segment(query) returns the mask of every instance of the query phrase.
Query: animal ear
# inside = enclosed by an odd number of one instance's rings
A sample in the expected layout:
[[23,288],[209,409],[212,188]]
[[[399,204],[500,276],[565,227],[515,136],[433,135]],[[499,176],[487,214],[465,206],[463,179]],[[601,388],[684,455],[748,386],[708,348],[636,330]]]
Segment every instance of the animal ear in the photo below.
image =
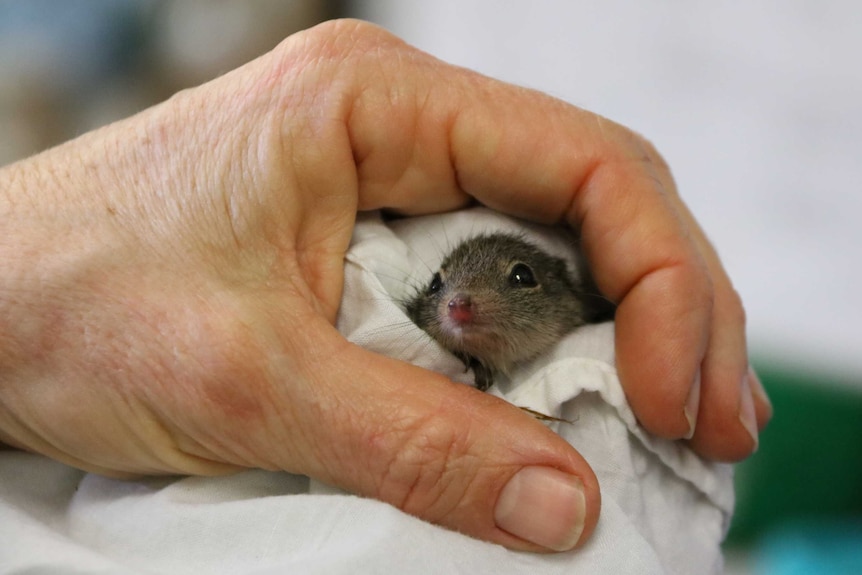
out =
[[571,283],[573,277],[565,261],[559,258],[554,258],[551,262],[551,277],[563,278]]
[[569,289],[579,294],[581,293],[579,277],[584,274],[579,269],[577,273],[572,273],[568,265],[562,258],[555,258],[548,260],[546,281],[563,281]]
[[588,323],[599,323],[614,320],[616,304],[604,296],[599,289],[594,279],[588,264],[582,252],[578,251],[577,263],[577,274],[575,282],[575,286],[583,305],[583,318]]
[[588,269],[585,265],[582,270],[578,288],[584,307],[583,312],[586,323],[599,323],[613,320],[615,315],[617,305],[604,296],[600,291]]

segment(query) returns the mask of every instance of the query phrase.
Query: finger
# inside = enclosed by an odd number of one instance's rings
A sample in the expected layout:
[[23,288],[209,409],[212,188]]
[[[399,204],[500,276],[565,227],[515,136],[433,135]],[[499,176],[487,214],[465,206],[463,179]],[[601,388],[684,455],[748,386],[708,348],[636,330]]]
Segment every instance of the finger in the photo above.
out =
[[749,382],[754,400],[758,431],[762,431],[773,417],[773,406],[769,397],[757,373],[750,367],[748,373]]
[[[713,282],[714,302],[708,350],[701,367],[701,392],[695,432],[691,445],[701,455],[718,460],[739,460],[751,454],[758,446],[758,433],[769,421],[773,409],[756,375],[749,366],[745,334],[745,312],[740,298],[722,266],[715,250],[675,191],[670,197],[678,211],[687,223],[693,238],[704,256]],[[669,168],[655,149],[644,140],[644,149],[655,167],[658,177],[672,190],[672,179]]]
[[[466,202],[465,191],[490,207],[543,222],[567,221],[581,231],[582,242],[603,293],[619,302],[617,344],[620,376],[633,408],[646,428],[665,437],[689,437],[696,428],[699,406],[708,406],[702,437],[729,444],[731,453],[751,448],[751,440],[737,434],[723,440],[715,422],[738,416],[739,401],[732,410],[728,406],[734,391],[726,381],[733,380],[739,389],[747,366],[741,308],[712,249],[680,201],[665,165],[638,136],[611,122],[548,97],[448,67],[377,31],[374,41],[390,50],[409,52],[411,65],[420,69],[427,81],[393,101],[393,88],[384,78],[399,76],[394,72],[380,74],[377,83],[366,82],[350,108],[349,130],[360,182],[360,206],[364,208],[394,207],[408,212],[450,209]],[[704,451],[724,457],[720,445],[704,447]],[[384,109],[388,122],[378,121]]]
[[[545,551],[570,549],[587,538],[594,528],[599,514],[600,497],[597,479],[584,459],[564,440],[510,404],[439,375],[366,351],[343,340],[325,321],[305,331],[325,361],[306,360],[308,353],[291,363],[290,373],[276,374],[292,381],[274,403],[283,407],[282,417],[289,417],[294,436],[313,438],[309,443],[295,441],[271,453],[273,459],[262,465],[300,472],[359,494],[383,500],[413,515],[476,537],[517,549]],[[358,392],[344,396],[345,380]],[[287,346],[304,345],[298,339]]]
[[[588,113],[545,96],[433,62],[425,64],[420,77],[427,80],[410,95],[400,94],[395,106],[387,95],[392,87],[366,83],[350,109],[349,130],[358,165],[361,208],[421,206],[424,210],[449,209],[465,202],[464,191],[492,208],[548,223],[567,221],[580,230],[583,244],[602,292],[620,303],[617,315],[619,372],[631,404],[648,429],[668,437],[687,437],[692,426],[685,412],[709,338],[712,294],[708,270],[688,231],[632,133]],[[388,122],[380,122],[380,101],[386,102]],[[402,44],[392,44],[388,49],[405,50]],[[419,56],[410,57],[414,67]]]

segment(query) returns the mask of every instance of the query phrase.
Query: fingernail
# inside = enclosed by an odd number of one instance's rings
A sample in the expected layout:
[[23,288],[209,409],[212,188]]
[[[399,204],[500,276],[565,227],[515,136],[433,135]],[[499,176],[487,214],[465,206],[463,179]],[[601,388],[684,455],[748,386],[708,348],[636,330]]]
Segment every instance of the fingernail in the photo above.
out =
[[701,388],[701,371],[698,369],[693,383],[690,389],[684,410],[684,414],[689,425],[689,431],[684,439],[691,439],[695,432],[700,400]]
[[583,483],[579,478],[549,467],[532,466],[523,468],[511,478],[500,494],[495,509],[495,521],[497,526],[515,536],[556,551],[570,550],[576,545],[583,531],[586,508]]
[[752,393],[758,401],[759,401],[764,405],[767,411],[767,420],[771,419],[773,415],[773,406],[759,378],[753,368],[749,366],[748,375]]
[[757,449],[759,441],[755,409],[750,378],[747,373],[742,380],[740,405],[739,412],[739,419],[743,426],[752,438],[754,442],[754,450]]

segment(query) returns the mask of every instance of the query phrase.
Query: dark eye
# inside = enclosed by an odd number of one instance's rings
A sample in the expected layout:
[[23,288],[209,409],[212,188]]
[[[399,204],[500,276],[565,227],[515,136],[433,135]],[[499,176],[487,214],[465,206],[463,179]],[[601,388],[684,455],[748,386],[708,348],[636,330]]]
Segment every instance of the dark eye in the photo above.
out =
[[513,267],[509,276],[509,284],[514,287],[535,287],[538,285],[531,269],[527,264],[519,263]]
[[442,287],[442,281],[441,277],[439,273],[435,273],[427,290],[427,294],[431,295],[438,292]]

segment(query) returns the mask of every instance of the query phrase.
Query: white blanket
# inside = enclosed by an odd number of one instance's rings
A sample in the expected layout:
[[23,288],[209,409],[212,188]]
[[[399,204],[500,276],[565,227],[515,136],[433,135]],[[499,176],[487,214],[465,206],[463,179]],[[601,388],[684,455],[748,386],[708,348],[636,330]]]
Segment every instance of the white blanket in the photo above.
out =
[[[308,573],[514,573],[704,574],[721,572],[721,544],[734,506],[731,467],[703,462],[680,443],[655,439],[641,429],[627,404],[614,369],[612,323],[582,328],[565,338],[552,353],[518,369],[490,391],[518,405],[575,422],[549,424],[584,455],[599,477],[603,501],[601,518],[592,539],[579,551],[550,555],[515,552],[428,524],[382,503],[341,493],[302,476],[253,470],[222,478],[154,478],[136,481],[118,481],[84,473],[39,456],[15,452],[0,452],[0,573],[158,573],[221,574]],[[516,229],[560,255],[570,254],[569,243],[557,233],[518,222],[483,209],[385,223],[376,213],[360,217],[346,263],[345,291],[338,327],[345,336],[361,345],[441,372],[468,383],[473,374],[408,322],[396,302],[427,281],[446,250],[462,238],[485,230]]]

